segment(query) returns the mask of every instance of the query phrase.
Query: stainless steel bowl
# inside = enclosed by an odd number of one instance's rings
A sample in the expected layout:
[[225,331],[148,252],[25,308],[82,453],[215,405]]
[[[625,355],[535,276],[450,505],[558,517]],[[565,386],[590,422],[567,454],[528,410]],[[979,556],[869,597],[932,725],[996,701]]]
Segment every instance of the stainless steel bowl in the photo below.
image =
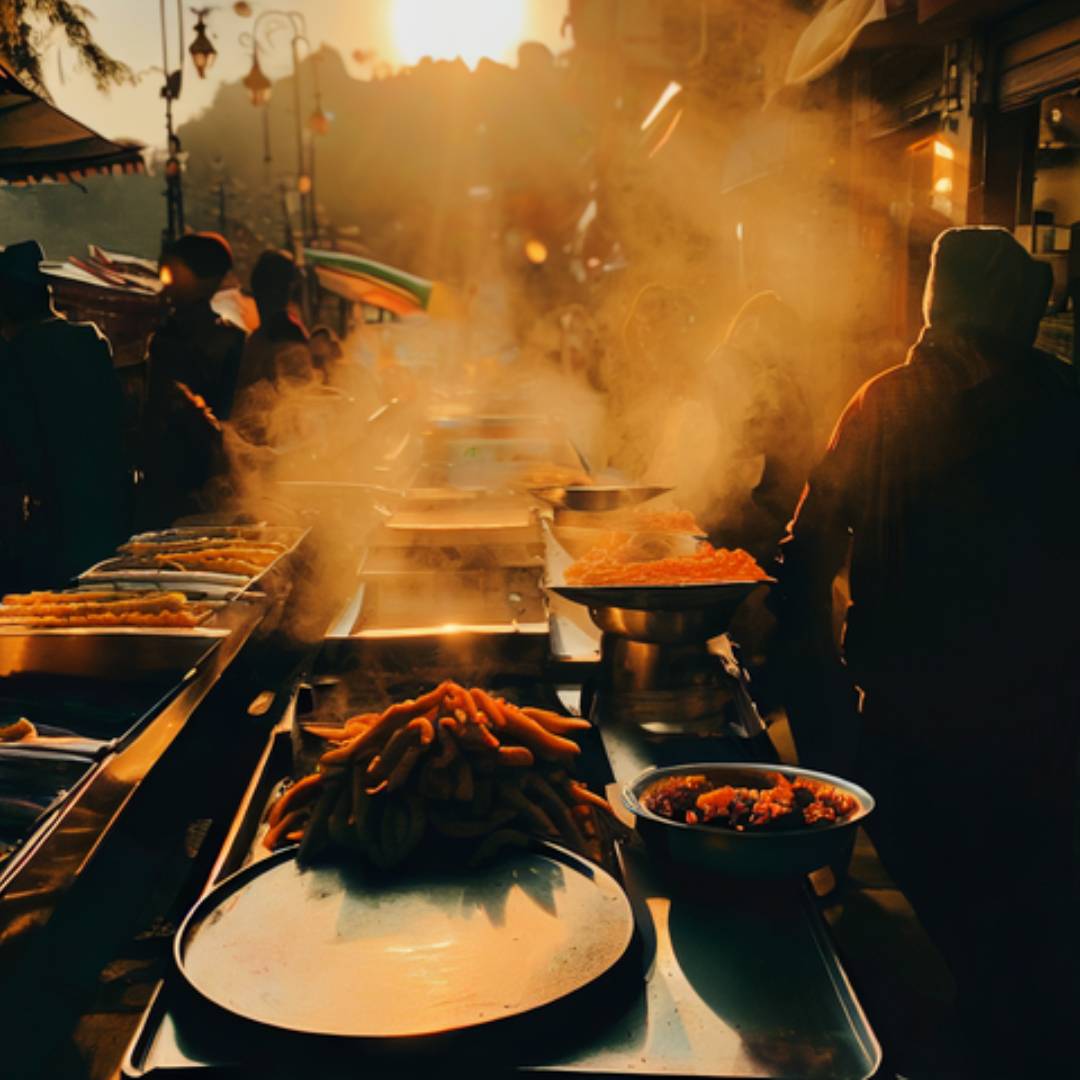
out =
[[[773,878],[796,877],[849,858],[857,825],[873,811],[874,799],[867,791],[851,782],[825,773],[766,763],[726,764],[697,762],[683,765],[648,769],[622,788],[623,803],[636,819],[637,830],[654,857],[675,866],[708,871],[736,878]],[[708,825],[692,825],[676,822],[649,811],[640,800],[650,785],[669,777],[704,774],[716,783],[756,787],[769,786],[768,773],[780,773],[791,779],[801,776],[823,781],[857,798],[860,808],[843,822],[806,828],[753,832],[740,832]]]
[[602,631],[635,641],[656,644],[675,645],[706,641],[723,633],[730,623],[731,613],[725,608],[694,609],[678,611],[654,611],[617,607],[590,607],[589,613],[592,620]]
[[603,631],[634,640],[663,644],[679,644],[707,640],[726,631],[736,611],[751,592],[773,580],[766,581],[658,586],[575,586],[551,585],[552,591],[572,601],[586,606],[594,623]]
[[555,507],[578,511],[611,511],[645,502],[674,489],[666,486],[630,485],[567,485],[536,487],[527,489],[533,496]]

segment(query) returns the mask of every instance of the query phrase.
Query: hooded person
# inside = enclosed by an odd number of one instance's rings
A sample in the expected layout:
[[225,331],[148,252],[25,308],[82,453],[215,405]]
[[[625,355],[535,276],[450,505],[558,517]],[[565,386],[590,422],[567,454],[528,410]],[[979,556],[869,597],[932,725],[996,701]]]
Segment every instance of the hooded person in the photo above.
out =
[[238,393],[263,380],[275,381],[279,375],[277,367],[282,352],[297,347],[308,349],[310,336],[292,307],[299,287],[299,274],[293,257],[288,252],[269,250],[260,255],[252,271],[250,285],[259,316],[259,326],[248,340],[241,361],[237,386]]
[[47,278],[39,269],[44,253],[35,241],[26,241],[0,250],[0,448],[4,488],[19,504],[13,517],[10,504],[5,508],[4,553],[8,587],[55,587],[111,553],[127,534],[130,511],[131,475],[123,445],[123,400],[121,386],[113,366],[110,345],[95,325],[71,322],[54,310]]
[[[957,979],[959,1009],[979,1061],[979,1075],[1023,1075],[1065,1063],[1076,952],[1077,727],[1080,711],[1076,605],[1080,598],[1080,553],[1076,546],[1080,476],[1080,394],[1072,367],[1032,347],[1051,287],[1049,268],[1038,262],[1003,228],[948,229],[935,240],[924,298],[924,326],[906,361],[863,385],[842,414],[822,462],[813,470],[785,540],[771,604],[779,617],[781,651],[787,656],[787,707],[802,764],[856,775],[878,800],[867,827],[888,870],[906,894]],[[851,604],[838,652],[830,604],[832,580],[849,558]]]
[[221,465],[221,422],[230,416],[246,334],[242,330],[219,317],[210,304],[232,266],[232,252],[226,240],[214,233],[195,233],[182,236],[165,251],[161,269],[167,312],[166,320],[151,338],[148,347],[148,384],[144,423],[144,483],[139,513],[144,527],[161,527],[178,518],[207,509],[204,492]]

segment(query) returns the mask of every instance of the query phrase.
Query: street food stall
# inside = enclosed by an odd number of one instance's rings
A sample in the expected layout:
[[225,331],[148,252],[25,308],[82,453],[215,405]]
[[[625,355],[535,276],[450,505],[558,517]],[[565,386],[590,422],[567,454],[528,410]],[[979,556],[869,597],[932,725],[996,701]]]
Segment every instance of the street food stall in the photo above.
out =
[[[127,1077],[311,1071],[327,1076],[458,1066],[559,1074],[871,1077],[881,1061],[877,1041],[836,951],[804,874],[845,856],[873,797],[847,782],[777,765],[726,628],[739,599],[769,581],[740,554],[702,546],[687,514],[649,508],[650,489],[588,474],[558,422],[520,407],[495,415],[431,409],[414,434],[413,477],[437,477],[470,445],[487,468],[457,473],[460,482],[423,485],[397,477],[378,494],[386,513],[357,551],[357,575],[337,582],[337,613],[302,667],[267,683],[274,706],[244,711],[238,695],[196,708],[238,653],[267,647],[257,630],[301,537],[271,529],[138,536],[55,598],[9,598],[4,609],[61,602],[72,608],[112,589],[181,591],[209,656],[184,655],[167,674],[180,684],[143,712],[11,855],[0,879],[6,926],[46,921],[72,878],[110,860],[110,831],[137,802],[135,789],[169,767],[185,724],[201,724],[202,754],[227,755],[244,722],[247,749],[202,846],[175,922],[174,959],[140,1019],[122,1066]],[[13,625],[14,655],[62,656],[36,639],[71,637],[44,609],[35,626]],[[202,794],[183,783],[167,795],[190,813]],[[32,952],[27,933],[15,983],[24,993]],[[233,574],[253,551],[266,565],[244,580]],[[77,675],[105,677],[101,648]],[[707,823],[685,816],[697,797],[710,807]]]

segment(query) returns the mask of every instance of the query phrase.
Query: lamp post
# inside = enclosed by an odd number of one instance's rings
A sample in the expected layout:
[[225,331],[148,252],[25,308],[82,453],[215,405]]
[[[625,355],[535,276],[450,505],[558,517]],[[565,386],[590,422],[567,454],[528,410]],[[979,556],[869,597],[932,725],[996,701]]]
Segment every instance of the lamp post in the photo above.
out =
[[[163,234],[163,247],[174,241],[184,232],[185,221],[182,177],[182,146],[173,124],[173,104],[181,95],[185,53],[182,0],[177,0],[178,67],[170,72],[165,0],[159,0],[159,12],[162,52],[162,72],[164,79],[160,94],[165,103],[167,144],[167,154],[164,169],[166,186],[167,222]],[[216,58],[216,50],[206,34],[206,18],[211,8],[192,8],[191,12],[196,16],[195,35],[188,53],[199,77],[203,79]]]
[[182,4],[178,0],[177,25],[180,42],[179,54],[180,66],[176,71],[169,72],[168,43],[166,21],[165,0],[160,0],[159,9],[163,65],[161,69],[164,79],[160,94],[165,103],[166,123],[166,160],[164,169],[166,186],[167,221],[162,240],[163,248],[180,237],[184,228],[184,211],[180,156],[181,145],[173,126],[172,103],[179,98],[182,86],[183,48]]
[[[314,188],[312,170],[307,161],[304,126],[301,116],[301,97],[299,67],[299,48],[302,43],[311,54],[304,15],[297,11],[268,10],[257,15],[250,35],[244,35],[241,43],[250,44],[252,51],[252,67],[244,81],[254,106],[266,108],[271,89],[270,84],[259,64],[259,36],[262,31],[266,41],[271,42],[275,31],[289,29],[293,72],[293,97],[297,152],[297,173],[296,186],[300,201],[300,221],[303,241],[307,243],[311,240],[315,225],[314,206]],[[324,134],[330,122],[322,110],[317,65],[314,73],[316,110],[308,124],[312,134]],[[264,113],[264,160],[269,161],[268,114]],[[234,11],[244,15],[240,5],[234,5]]]
[[259,62],[258,43],[252,34],[246,32],[240,35],[239,41],[243,47],[252,49],[252,68],[241,82],[248,91],[252,106],[262,110],[263,137],[263,158],[264,166],[268,167],[272,159],[270,144],[269,111],[269,101],[271,94],[272,84],[263,71]]

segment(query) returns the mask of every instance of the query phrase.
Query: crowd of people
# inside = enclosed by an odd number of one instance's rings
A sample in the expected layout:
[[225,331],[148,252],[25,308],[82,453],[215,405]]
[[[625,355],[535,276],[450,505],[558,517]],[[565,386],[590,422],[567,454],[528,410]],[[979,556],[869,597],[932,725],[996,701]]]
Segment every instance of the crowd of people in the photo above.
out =
[[95,325],[72,322],[54,309],[40,246],[31,240],[0,250],[0,584],[5,590],[57,586],[111,553],[136,528],[160,528],[191,515],[208,513],[249,484],[268,455],[276,463],[306,433],[314,439],[324,420],[310,402],[352,402],[358,393],[372,399],[373,389],[351,370],[335,332],[322,325],[309,332],[298,315],[299,274],[291,254],[265,251],[252,270],[251,289],[260,324],[252,333],[218,314],[212,303],[233,269],[232,251],[225,239],[213,233],[191,233],[170,244],[160,264],[165,317],[148,342],[145,393],[134,447],[125,436],[125,402],[108,341]]

